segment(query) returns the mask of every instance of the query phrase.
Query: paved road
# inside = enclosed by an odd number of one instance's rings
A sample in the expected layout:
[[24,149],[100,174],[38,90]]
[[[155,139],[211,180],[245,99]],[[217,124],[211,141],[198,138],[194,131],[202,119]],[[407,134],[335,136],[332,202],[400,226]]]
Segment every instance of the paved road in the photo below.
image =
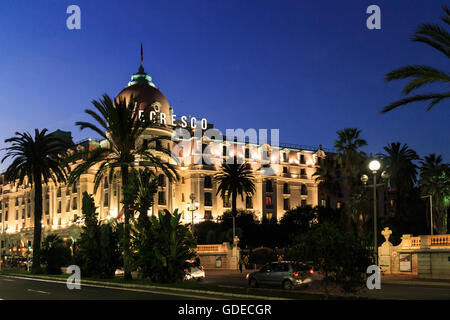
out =
[[[430,299],[435,300],[450,300],[450,282],[446,281],[423,281],[409,279],[409,281],[397,281],[390,279],[383,280],[382,277],[380,290],[365,290],[360,294],[369,298],[384,299],[413,299],[426,300]],[[244,275],[254,270],[243,271],[242,274],[238,271],[226,270],[206,270],[206,276],[205,283],[216,284],[226,286],[237,286],[244,287],[248,285]],[[315,277],[315,281],[311,287],[306,289],[295,289],[307,293],[321,292],[319,277]]]
[[117,288],[107,288],[90,285],[82,285],[80,290],[69,290],[64,282],[49,280],[33,279],[29,279],[21,277],[9,277],[0,275],[0,300],[95,300],[179,300],[216,299],[221,297],[214,297],[203,295],[180,292],[169,292],[165,291],[161,292],[156,290],[151,291],[135,289]]

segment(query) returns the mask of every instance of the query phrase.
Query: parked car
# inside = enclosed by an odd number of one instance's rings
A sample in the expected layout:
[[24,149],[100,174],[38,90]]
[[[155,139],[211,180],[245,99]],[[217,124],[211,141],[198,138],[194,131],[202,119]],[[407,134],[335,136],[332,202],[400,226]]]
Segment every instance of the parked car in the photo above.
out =
[[295,287],[305,287],[310,285],[313,281],[312,276],[315,273],[310,263],[287,261],[283,261],[281,262],[273,262],[265,265],[258,271],[247,274],[246,278],[250,287],[258,287],[259,285],[280,286],[284,289],[291,289]]
[[184,280],[189,280],[194,279],[200,281],[204,279],[205,277],[205,273],[204,268],[200,263],[199,261],[195,260],[187,260],[185,261],[184,270],[185,275]]

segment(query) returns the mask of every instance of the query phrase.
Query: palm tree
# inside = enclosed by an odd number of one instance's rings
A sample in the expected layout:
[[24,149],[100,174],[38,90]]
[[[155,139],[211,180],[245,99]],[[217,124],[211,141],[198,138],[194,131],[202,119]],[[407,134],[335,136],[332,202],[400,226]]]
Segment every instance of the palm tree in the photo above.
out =
[[23,184],[26,177],[35,193],[34,198],[34,228],[33,251],[33,259],[32,272],[39,272],[41,260],[40,255],[42,224],[42,182],[47,183],[51,180],[56,183],[65,181],[66,177],[66,172],[60,165],[63,156],[67,151],[71,144],[59,138],[52,134],[47,134],[47,128],[40,131],[36,128],[34,139],[29,132],[22,133],[16,132],[14,137],[5,140],[5,143],[11,143],[11,146],[2,149],[8,151],[2,160],[2,164],[8,158],[14,159],[5,172],[5,177],[7,181],[15,182],[17,179],[19,186]]
[[[412,78],[403,89],[402,93],[407,95],[416,89],[428,84],[437,83],[449,84],[450,78],[448,72],[425,65],[408,65],[394,70],[388,73],[384,79],[388,82],[403,79]],[[436,49],[448,57],[450,57],[450,52],[449,48],[450,42],[450,34],[446,29],[436,24],[428,23],[419,25],[411,41],[424,43]],[[436,104],[450,97],[450,91],[445,91],[440,93],[436,92],[434,93],[418,94],[395,101],[384,108],[380,113],[385,113],[400,106],[419,101],[430,101],[428,106],[427,111],[431,109]],[[450,11],[447,6],[443,6],[446,15],[441,18],[447,25],[450,25]]]
[[442,163],[442,156],[440,155],[431,154],[424,157],[424,159],[421,163],[421,172],[419,181],[421,194],[424,196],[432,195],[433,207],[433,225],[439,234],[445,234],[447,231],[447,211],[450,204],[450,168],[448,164]]
[[218,184],[217,193],[224,199],[225,199],[231,196],[232,204],[233,226],[233,242],[235,235],[235,219],[237,215],[237,196],[240,195],[243,202],[244,198],[244,194],[249,196],[253,195],[255,191],[254,178],[250,165],[246,162],[242,163],[238,163],[237,159],[235,156],[233,163],[223,163],[219,172],[214,175],[214,179]]
[[336,165],[336,158],[332,155],[328,155],[324,160],[320,166],[312,176],[316,176],[315,181],[320,183],[318,185],[321,193],[325,195],[327,199],[327,206],[329,205],[331,197],[340,197],[341,193],[339,179],[339,171]]
[[[171,158],[171,151],[160,144],[161,140],[170,140],[169,136],[155,136],[148,140],[148,146],[142,144],[138,147],[137,142],[152,123],[139,118],[139,111],[133,97],[128,102],[122,98],[118,98],[113,101],[108,95],[104,94],[99,101],[93,101],[94,110],[86,109],[85,113],[89,115],[94,119],[94,123],[81,121],[75,123],[82,130],[87,128],[95,132],[108,142],[107,146],[98,148],[90,151],[86,150],[67,159],[69,161],[80,156],[86,159],[73,170],[69,178],[69,184],[74,183],[79,176],[93,166],[99,164],[99,168],[95,175],[94,191],[95,193],[103,177],[108,173],[110,181],[116,169],[121,171],[122,186],[128,186],[129,180],[129,168],[133,166],[138,157],[148,161],[155,170],[162,170],[170,181],[178,179],[178,175],[173,165],[160,157],[158,153]],[[129,245],[130,237],[130,222],[131,212],[128,203],[124,203],[124,275],[124,279],[131,279],[131,258]],[[146,109],[144,113],[150,111]]]
[[150,221],[148,217],[148,211],[152,206],[154,202],[154,196],[158,189],[158,181],[156,176],[154,172],[148,168],[135,170],[133,167],[130,178],[131,181],[129,190],[130,202],[130,208],[134,211],[139,213],[139,220],[146,226],[148,226],[148,222]]
[[386,154],[378,154],[380,157],[389,175],[389,181],[391,188],[395,189],[397,197],[396,205],[397,209],[397,215],[400,211],[400,203],[401,197],[411,190],[414,186],[417,180],[417,170],[418,168],[414,161],[419,160],[419,157],[415,151],[409,148],[407,144],[402,144],[399,142],[394,142],[384,147]]
[[367,145],[367,140],[360,138],[361,131],[356,128],[345,128],[345,129],[337,131],[338,139],[334,141],[334,146],[337,152],[337,160],[342,169],[343,176],[347,190],[347,191],[351,188],[353,184],[358,178],[359,173],[365,154],[364,152],[359,151],[360,148]]

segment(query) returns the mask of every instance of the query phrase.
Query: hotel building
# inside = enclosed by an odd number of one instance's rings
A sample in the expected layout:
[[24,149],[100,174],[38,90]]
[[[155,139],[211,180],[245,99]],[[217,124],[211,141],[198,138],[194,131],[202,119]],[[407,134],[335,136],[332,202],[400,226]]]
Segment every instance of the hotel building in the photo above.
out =
[[[171,183],[163,174],[159,175],[159,186],[151,213],[164,209],[181,211],[183,222],[190,223],[192,218],[191,212],[187,211],[187,204],[191,202],[191,193],[200,206],[194,213],[194,223],[216,218],[231,209],[231,200],[222,198],[216,194],[218,187],[213,178],[220,168],[219,164],[209,164],[204,161],[194,161],[199,158],[192,150],[204,150],[209,147],[211,159],[217,160],[236,156],[249,162],[254,172],[256,192],[251,196],[238,197],[237,208],[253,212],[257,219],[268,218],[280,219],[287,210],[304,205],[316,206],[319,202],[318,193],[318,183],[313,175],[326,153],[320,148],[303,147],[298,145],[285,145],[273,146],[234,140],[224,142],[200,136],[195,138],[196,131],[214,128],[211,124],[206,125],[206,119],[198,122],[197,128],[187,127],[195,137],[182,140],[183,148],[178,147],[179,162],[167,159],[176,165],[180,180]],[[29,184],[19,185],[5,181],[0,175],[0,252],[3,256],[25,251],[33,242],[34,206],[34,191]],[[80,233],[82,222],[82,195],[84,190],[93,195],[96,167],[92,167],[72,186],[50,183],[43,185],[43,237],[51,233],[56,233],[63,237],[76,239]],[[155,135],[171,135],[175,127],[183,127],[183,117],[178,121],[166,98],[158,89],[141,65],[138,72],[133,75],[131,80],[118,96],[128,99],[133,95],[141,110],[149,105],[159,120],[147,129],[138,143],[148,144],[148,139]],[[94,196],[100,220],[121,217],[122,203],[120,173],[116,172],[110,182],[105,176]],[[75,150],[90,150],[107,146],[108,142],[88,139],[76,144]],[[137,159],[135,165],[141,167],[148,165],[144,159]],[[71,139],[70,132],[56,131],[56,133]],[[168,140],[165,147],[174,148],[174,142]],[[186,122],[195,126],[196,122],[189,117]],[[75,166],[84,160],[80,159],[70,165]]]

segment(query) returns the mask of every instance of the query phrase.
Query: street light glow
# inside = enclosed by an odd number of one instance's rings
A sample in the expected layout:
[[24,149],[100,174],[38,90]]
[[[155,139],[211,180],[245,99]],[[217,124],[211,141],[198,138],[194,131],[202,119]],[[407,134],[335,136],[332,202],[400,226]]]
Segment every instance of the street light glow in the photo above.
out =
[[379,161],[375,159],[376,160],[372,160],[369,164],[369,168],[371,171],[375,171],[379,170],[381,165]]

